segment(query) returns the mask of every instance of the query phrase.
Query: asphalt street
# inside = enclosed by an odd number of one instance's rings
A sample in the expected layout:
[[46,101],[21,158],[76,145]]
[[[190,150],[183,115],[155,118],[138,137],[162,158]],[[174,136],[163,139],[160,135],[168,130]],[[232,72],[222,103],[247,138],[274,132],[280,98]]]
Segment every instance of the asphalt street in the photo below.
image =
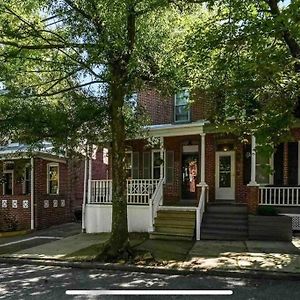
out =
[[[44,300],[49,299],[121,299],[230,299],[300,299],[300,281],[277,280],[231,278],[226,278],[206,276],[187,276],[152,274],[130,272],[77,269],[47,266],[0,264],[0,299],[40,299]],[[130,290],[143,289],[162,290],[164,291],[172,289],[179,290],[213,290],[217,289],[233,291],[233,295],[229,296],[139,296],[126,296],[122,295],[116,296],[72,296],[66,295],[66,290],[91,290],[89,289],[106,290]]]

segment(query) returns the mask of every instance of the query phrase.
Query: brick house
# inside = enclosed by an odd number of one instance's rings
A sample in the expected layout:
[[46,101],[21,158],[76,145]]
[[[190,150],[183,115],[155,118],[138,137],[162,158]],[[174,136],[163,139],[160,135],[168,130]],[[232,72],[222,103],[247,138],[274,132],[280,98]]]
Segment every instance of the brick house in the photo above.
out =
[[[144,90],[138,94],[138,103],[144,107],[151,117],[152,123],[148,128],[149,136],[155,139],[151,148],[146,140],[136,139],[127,142],[126,162],[128,174],[128,222],[130,231],[149,231],[153,237],[157,238],[173,234],[179,238],[192,237],[195,229],[197,239],[202,238],[220,238],[215,229],[223,231],[223,236],[227,234],[241,239],[246,237],[246,219],[248,213],[254,213],[259,205],[274,205],[283,213],[292,214],[295,229],[299,223],[300,203],[299,187],[300,183],[300,126],[291,129],[293,140],[278,145],[269,161],[265,161],[256,151],[256,138],[250,136],[242,143],[235,135],[226,133],[209,122],[215,111],[214,107],[205,96],[196,93],[190,94],[185,88],[175,95],[167,99],[154,90]],[[109,231],[111,222],[111,180],[91,181],[89,201],[86,208],[91,217],[86,225],[88,232]],[[226,212],[232,223],[222,224],[222,229],[209,225],[217,222],[226,217]],[[174,220],[166,221],[172,217],[179,220],[183,223],[176,225]],[[241,229],[238,233],[233,231],[237,223]],[[272,173],[266,171],[266,165],[273,169]],[[226,227],[231,228],[229,232],[222,230]],[[104,221],[95,223],[96,219]],[[190,105],[190,100],[196,100]],[[171,232],[176,226],[176,232]],[[231,216],[234,212],[237,216]]]
[[[53,153],[51,143],[44,143],[41,149],[34,151],[29,154],[29,149],[26,145],[17,143],[11,143],[0,148],[1,167],[3,170],[2,179],[0,185],[0,231],[31,229],[40,229],[59,224],[69,222],[74,220],[74,210],[81,208],[84,189],[84,180],[85,162],[84,158],[70,160],[66,156]],[[106,178],[106,167],[103,163],[102,151],[98,151],[97,155],[93,161],[93,165],[97,167],[93,175],[95,179],[101,179]]]

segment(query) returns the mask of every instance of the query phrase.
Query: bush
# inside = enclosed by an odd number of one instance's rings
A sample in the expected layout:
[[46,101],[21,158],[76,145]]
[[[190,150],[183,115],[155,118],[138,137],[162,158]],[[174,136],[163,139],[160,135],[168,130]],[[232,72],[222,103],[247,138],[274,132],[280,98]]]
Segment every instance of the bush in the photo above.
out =
[[19,225],[19,221],[18,221],[16,216],[15,215],[9,216],[5,215],[7,216],[4,216],[4,230],[2,231],[9,231],[9,232],[13,231],[17,231]]
[[276,208],[272,206],[259,206],[257,209],[257,215],[266,216],[277,216],[278,214],[278,212]]

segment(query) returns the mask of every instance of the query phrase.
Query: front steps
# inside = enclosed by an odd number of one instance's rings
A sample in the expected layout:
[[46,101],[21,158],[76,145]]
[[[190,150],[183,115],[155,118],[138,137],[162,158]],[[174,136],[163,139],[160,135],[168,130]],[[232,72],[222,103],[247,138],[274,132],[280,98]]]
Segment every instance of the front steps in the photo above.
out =
[[189,211],[189,210],[164,209],[163,209],[158,211],[155,219],[154,228],[154,232],[150,233],[150,239],[176,240],[192,240],[194,236],[195,228],[195,222],[196,214],[194,210]]
[[208,204],[206,210],[204,214],[202,223],[201,228],[201,240],[247,240],[248,236],[248,216],[247,209],[246,205],[240,204],[226,203],[218,202],[216,203]]

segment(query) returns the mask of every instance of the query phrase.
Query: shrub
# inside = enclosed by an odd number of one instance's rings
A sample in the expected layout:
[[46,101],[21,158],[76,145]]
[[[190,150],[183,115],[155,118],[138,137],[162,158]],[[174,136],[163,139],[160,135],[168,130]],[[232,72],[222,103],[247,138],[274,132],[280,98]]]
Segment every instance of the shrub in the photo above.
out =
[[19,223],[16,216],[14,215],[10,216],[4,216],[4,223],[5,231],[17,231]]
[[257,215],[266,216],[277,216],[278,214],[278,212],[276,208],[272,206],[259,206],[257,209]]

